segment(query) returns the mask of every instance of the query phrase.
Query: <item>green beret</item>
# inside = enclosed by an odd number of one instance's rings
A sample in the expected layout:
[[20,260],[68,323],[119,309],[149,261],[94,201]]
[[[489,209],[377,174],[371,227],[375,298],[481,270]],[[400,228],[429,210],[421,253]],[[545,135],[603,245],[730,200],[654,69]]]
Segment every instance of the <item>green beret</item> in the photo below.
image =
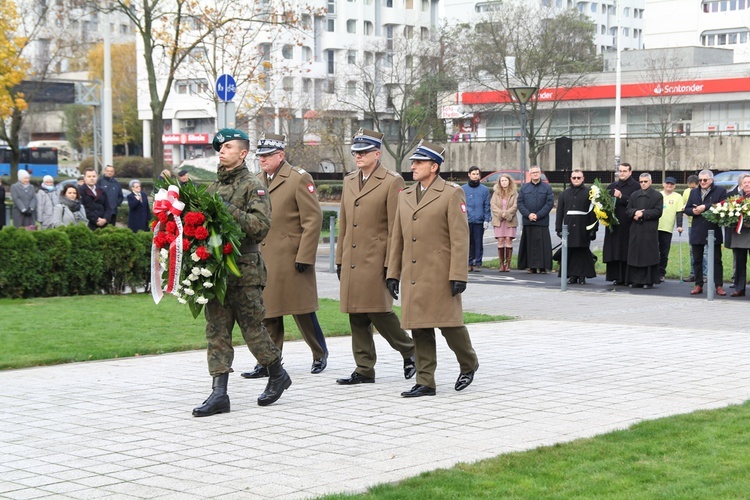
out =
[[243,140],[248,141],[249,139],[246,133],[242,131],[237,129],[226,128],[218,131],[213,140],[212,145],[216,151],[220,151],[222,145],[227,142],[234,140]]

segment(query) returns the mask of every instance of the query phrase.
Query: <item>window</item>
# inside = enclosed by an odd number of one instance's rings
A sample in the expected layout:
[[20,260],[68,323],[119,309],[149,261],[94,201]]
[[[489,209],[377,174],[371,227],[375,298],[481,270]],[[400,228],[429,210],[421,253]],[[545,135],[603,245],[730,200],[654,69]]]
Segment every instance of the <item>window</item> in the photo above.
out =
[[347,94],[350,96],[355,96],[357,88],[356,83],[355,81],[348,81],[347,84]]
[[383,5],[388,8],[392,8],[393,6],[393,0],[383,0]]
[[373,93],[373,84],[370,82],[364,82],[364,92],[367,96],[371,96]]
[[188,87],[188,82],[184,81],[178,81],[177,83],[176,81],[177,93],[180,94],[187,94],[189,86]]
[[429,10],[429,0],[422,0],[421,5],[421,10],[424,12],[428,12]]
[[327,22],[327,32],[335,32],[335,20],[333,19],[328,19]]
[[310,47],[304,46],[302,48],[302,60],[307,62],[312,60],[312,50]]
[[332,75],[335,71],[335,51],[333,50],[327,50],[326,53],[327,69],[327,73]]
[[420,33],[420,39],[424,41],[429,39],[429,29],[425,27],[422,27]]
[[365,51],[364,56],[365,65],[372,65],[374,61],[374,57],[372,52],[366,52]]
[[629,28],[625,27],[623,28],[622,29],[622,35],[626,37],[629,36],[630,33]]
[[282,47],[282,55],[284,59],[293,59],[293,45],[287,44]]
[[327,13],[330,14],[335,14],[335,0],[328,0],[327,5]]
[[413,56],[411,55],[407,55],[405,59],[405,64],[407,69],[413,69]]
[[282,82],[283,90],[287,92],[293,92],[294,88],[294,78],[288,76],[283,78]]
[[405,8],[408,10],[413,10],[414,6],[413,7],[414,0],[406,0],[405,4]]
[[590,8],[591,12],[595,14],[597,13],[598,4],[596,3],[591,3]]
[[352,34],[356,33],[356,25],[357,21],[353,19],[349,19],[348,21],[347,19],[347,33],[351,33]]
[[408,39],[409,39],[413,38],[414,32],[414,27],[412,26],[408,26],[408,25],[404,27],[404,37]]
[[301,24],[303,29],[308,30],[312,28],[312,23],[311,16],[308,14],[303,14],[301,18]]
[[356,64],[356,59],[357,51],[355,50],[348,50],[347,53],[347,63],[351,65]]
[[304,78],[302,81],[302,87],[303,93],[308,94],[310,94],[312,90],[312,79],[308,78]]
[[262,61],[268,61],[270,60],[270,56],[271,46],[270,44],[265,43],[259,45],[260,56]]
[[630,7],[624,7],[623,10],[623,17],[630,17]]
[[369,21],[364,21],[364,34],[367,35],[372,35],[373,33],[373,23]]
[[385,25],[386,49],[392,52],[393,48],[393,25]]
[[128,25],[126,24],[121,24],[120,27],[120,34],[126,35],[128,34],[130,30]]
[[329,94],[335,94],[335,79],[332,78],[327,80],[326,85],[325,92]]

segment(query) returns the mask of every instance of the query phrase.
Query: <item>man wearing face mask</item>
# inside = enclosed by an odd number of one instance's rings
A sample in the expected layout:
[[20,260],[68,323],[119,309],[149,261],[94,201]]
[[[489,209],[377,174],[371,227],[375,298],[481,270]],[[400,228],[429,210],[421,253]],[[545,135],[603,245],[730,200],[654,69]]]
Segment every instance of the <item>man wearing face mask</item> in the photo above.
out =
[[462,187],[465,193],[469,227],[469,251],[468,268],[469,272],[480,272],[482,266],[483,252],[483,240],[484,232],[487,228],[492,217],[491,208],[491,195],[489,189],[480,183],[481,173],[479,167],[473,166],[468,171],[469,182]]
[[[303,338],[312,351],[313,362],[310,373],[317,374],[326,369],[328,353],[326,342],[315,311],[319,309],[316,276],[314,267],[322,222],[322,213],[312,177],[303,169],[289,164],[285,158],[286,135],[266,133],[259,137],[256,153],[262,171],[257,176],[267,188],[273,209],[271,216],[271,228],[260,246],[261,253],[267,265],[268,273],[267,284],[263,292],[263,299],[266,310],[266,316],[263,322],[277,347],[283,351],[284,335],[283,315],[292,315]],[[267,369],[259,364],[252,370],[241,374],[245,378],[260,378],[268,376]]]
[[47,229],[53,227],[54,206],[57,204],[57,197],[55,193],[54,178],[48,174],[43,177],[43,182],[37,192],[37,220],[41,225],[41,229]]

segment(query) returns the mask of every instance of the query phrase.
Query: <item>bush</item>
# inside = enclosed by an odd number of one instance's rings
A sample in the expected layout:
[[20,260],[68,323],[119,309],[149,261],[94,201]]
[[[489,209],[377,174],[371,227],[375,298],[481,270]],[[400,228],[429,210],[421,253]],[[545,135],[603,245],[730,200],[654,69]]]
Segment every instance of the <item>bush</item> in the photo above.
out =
[[37,250],[41,259],[42,278],[38,284],[38,288],[34,291],[32,295],[45,297],[67,295],[68,289],[67,269],[72,245],[70,239],[64,231],[32,231],[33,236],[36,240]]
[[340,183],[324,183],[317,186],[317,189],[320,199],[329,200],[340,200],[343,189],[343,183],[339,182]]
[[66,263],[68,287],[68,295],[86,295],[101,292],[102,273],[104,268],[103,260],[96,234],[83,224],[62,227],[58,229],[46,231],[62,231],[67,235],[71,244],[71,251]]
[[103,258],[102,288],[112,294],[117,294],[123,291],[126,284],[133,283],[133,276],[135,272],[135,264],[141,250],[140,243],[138,239],[130,229],[122,228],[106,227],[97,231],[101,254]]
[[338,213],[336,211],[332,211],[324,210],[323,213],[322,230],[327,232],[330,228],[330,220],[331,218],[335,219],[338,217]]
[[0,253],[3,257],[4,265],[0,267],[0,296],[12,298],[25,298],[32,297],[40,287],[44,259],[38,250],[35,237],[28,231],[9,226],[0,231]]

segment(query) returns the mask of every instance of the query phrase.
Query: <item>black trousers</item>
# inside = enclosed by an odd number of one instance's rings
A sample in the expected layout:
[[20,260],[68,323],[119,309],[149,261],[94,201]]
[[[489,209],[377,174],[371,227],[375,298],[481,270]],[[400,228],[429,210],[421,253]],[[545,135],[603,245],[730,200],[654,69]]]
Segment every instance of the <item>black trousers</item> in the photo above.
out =
[[658,239],[660,259],[659,260],[659,272],[660,276],[665,276],[668,263],[669,254],[671,247],[672,238],[673,234],[670,232],[662,231],[658,231]]
[[[705,244],[693,244],[691,246],[693,250],[693,263],[695,275],[695,284],[703,287],[703,255]],[[715,286],[723,286],[723,267],[721,249],[721,244],[714,245],[714,274]]]

